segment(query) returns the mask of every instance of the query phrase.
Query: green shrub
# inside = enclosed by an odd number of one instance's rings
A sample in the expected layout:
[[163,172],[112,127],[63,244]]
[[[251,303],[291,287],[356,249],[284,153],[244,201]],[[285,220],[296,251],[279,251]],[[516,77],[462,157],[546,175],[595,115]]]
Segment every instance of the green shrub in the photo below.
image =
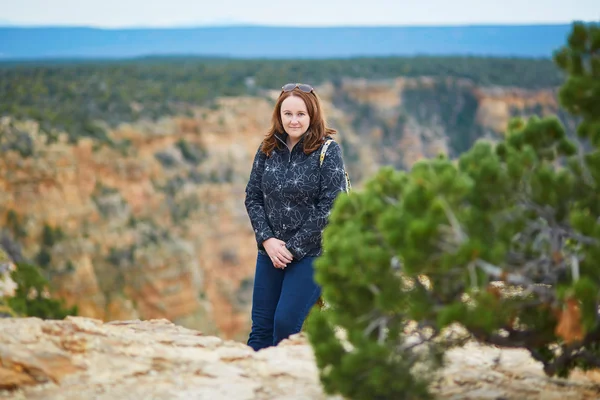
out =
[[10,309],[22,316],[38,317],[44,319],[62,319],[69,315],[77,315],[77,306],[69,308],[65,308],[63,301],[51,298],[47,298],[42,294],[48,289],[48,282],[41,273],[38,267],[25,263],[16,263],[16,270],[11,273],[11,277],[17,285],[17,289],[14,297],[8,298],[7,302]]
[[7,214],[7,220],[6,222],[7,226],[17,239],[22,239],[26,238],[28,233],[25,227],[25,223],[22,217],[18,215],[15,211],[11,209]]
[[206,159],[208,155],[206,150],[201,146],[197,144],[191,144],[184,139],[180,139],[176,144],[182,155],[186,161],[194,165],[198,165]]
[[512,121],[504,141],[495,146],[479,141],[455,163],[442,157],[417,163],[408,173],[385,168],[365,183],[365,190],[338,197],[324,233],[324,254],[316,261],[316,278],[323,287],[323,298],[329,307],[308,319],[307,329],[326,392],[341,394],[351,399],[421,399],[429,397],[428,386],[434,372],[443,365],[444,351],[473,338],[485,344],[527,349],[535,360],[543,364],[546,375],[566,377],[573,368],[587,369],[600,367],[600,270],[597,264],[600,252],[600,26],[575,24],[567,45],[555,54],[555,61],[569,76],[560,91],[561,104],[582,121],[577,133],[592,145],[579,148],[567,136],[557,117]]
[[53,228],[46,223],[43,228],[42,235],[42,242],[44,246],[51,247],[56,243],[65,238],[65,234],[60,227]]

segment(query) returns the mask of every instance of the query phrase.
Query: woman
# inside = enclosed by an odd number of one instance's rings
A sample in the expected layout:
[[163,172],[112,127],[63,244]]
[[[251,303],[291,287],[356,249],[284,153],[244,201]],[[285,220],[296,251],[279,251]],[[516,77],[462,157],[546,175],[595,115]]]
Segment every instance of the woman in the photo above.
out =
[[256,350],[275,345],[292,334],[299,332],[308,313],[319,297],[322,289],[313,280],[313,262],[322,252],[321,237],[334,201],[338,194],[346,189],[346,182],[341,147],[333,141],[326,150],[326,155],[321,166],[319,158],[322,145],[337,131],[326,127],[319,98],[310,85],[289,83],[283,86],[272,115],[272,125],[256,154],[246,192],[245,204],[256,238],[258,247],[252,309],[252,328],[247,344]]

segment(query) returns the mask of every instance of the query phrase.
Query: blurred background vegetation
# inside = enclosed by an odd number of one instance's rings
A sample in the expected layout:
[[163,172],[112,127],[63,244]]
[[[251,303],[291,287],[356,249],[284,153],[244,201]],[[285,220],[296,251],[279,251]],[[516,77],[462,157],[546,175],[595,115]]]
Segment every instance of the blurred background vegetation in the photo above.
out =
[[423,57],[360,58],[313,60],[251,60],[220,58],[152,57],[129,60],[77,60],[10,62],[0,63],[0,116],[9,115],[16,119],[32,119],[39,122],[42,131],[48,134],[51,142],[53,131],[67,131],[71,142],[76,142],[79,137],[90,137],[102,142],[110,142],[104,124],[111,128],[120,123],[146,119],[156,120],[162,116],[184,113],[189,105],[207,105],[218,96],[254,95],[262,89],[277,89],[283,82],[296,81],[309,82],[316,85],[326,82],[339,84],[342,77],[359,78],[368,80],[403,77],[464,78],[478,85],[510,86],[530,89],[556,87],[562,82],[563,76],[550,59],[463,57]]

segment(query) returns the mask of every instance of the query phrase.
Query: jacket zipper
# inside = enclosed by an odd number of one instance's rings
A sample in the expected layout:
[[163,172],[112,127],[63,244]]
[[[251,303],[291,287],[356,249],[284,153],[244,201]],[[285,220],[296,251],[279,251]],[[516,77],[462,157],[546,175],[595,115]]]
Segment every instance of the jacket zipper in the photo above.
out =
[[291,157],[292,151],[289,147],[279,136],[275,135],[274,135],[277,139],[285,145],[288,150],[289,155],[288,160],[288,166],[291,161]]

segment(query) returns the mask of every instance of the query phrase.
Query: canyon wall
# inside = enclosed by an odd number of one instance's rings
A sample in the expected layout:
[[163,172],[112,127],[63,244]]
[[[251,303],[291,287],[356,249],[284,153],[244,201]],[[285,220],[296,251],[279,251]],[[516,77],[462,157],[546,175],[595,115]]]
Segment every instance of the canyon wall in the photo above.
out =
[[[269,126],[271,111],[277,92],[263,92],[254,97],[219,98],[211,108],[198,107],[187,115],[120,125],[109,130],[110,144],[87,139],[70,144],[62,133],[51,143],[34,122],[4,118],[0,123],[0,144],[9,140],[25,142],[28,151],[6,151],[0,159],[0,242],[16,261],[29,259],[40,266],[51,283],[52,293],[79,307],[79,315],[105,321],[165,318],[177,324],[228,339],[244,341],[248,335],[256,245],[244,204],[244,191],[255,152]],[[315,88],[323,100],[329,124],[340,131],[336,139],[341,143],[349,173],[355,188],[383,164],[408,169],[418,160],[443,153],[455,158],[477,139],[498,140],[512,116],[556,113],[558,109],[555,89],[531,91],[512,88],[480,87],[463,80],[436,81],[425,77],[417,79],[400,78],[383,81],[347,80]]]

